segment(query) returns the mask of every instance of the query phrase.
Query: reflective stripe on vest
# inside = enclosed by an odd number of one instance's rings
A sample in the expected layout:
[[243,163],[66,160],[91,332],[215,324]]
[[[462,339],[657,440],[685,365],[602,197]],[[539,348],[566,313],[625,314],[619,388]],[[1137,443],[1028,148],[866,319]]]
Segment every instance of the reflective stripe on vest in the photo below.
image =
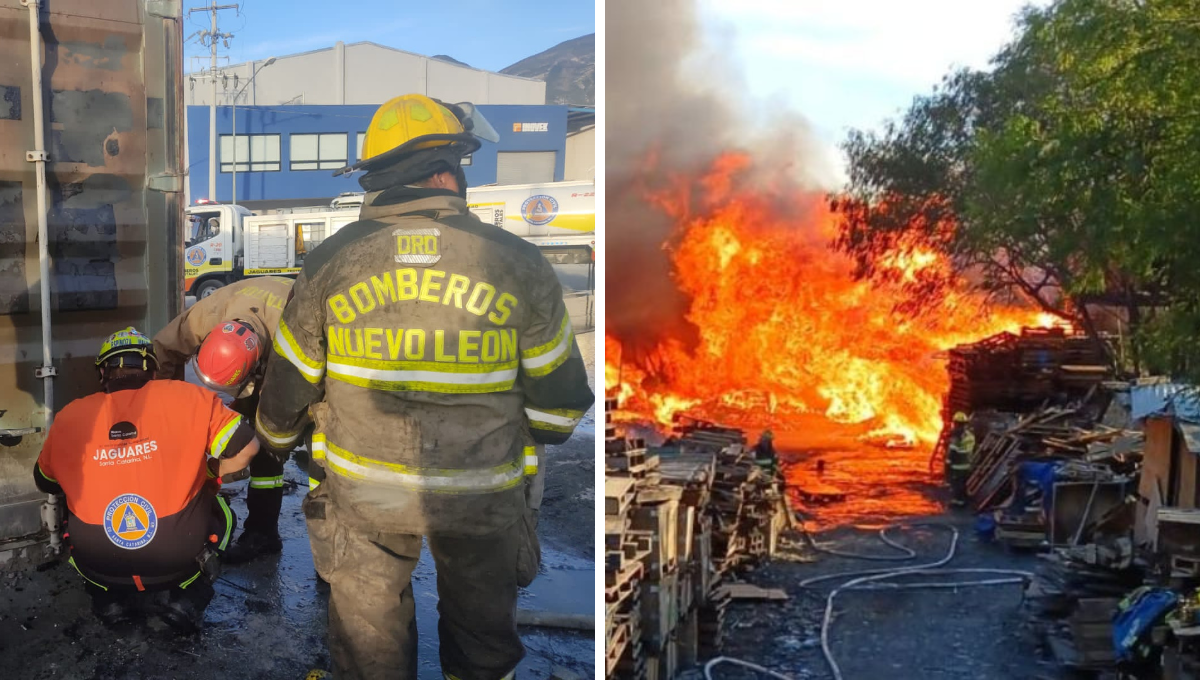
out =
[[419,361],[391,361],[362,359],[330,355],[327,365],[328,377],[361,387],[385,391],[413,391],[447,393],[484,393],[508,391],[512,388],[518,373],[516,360],[498,363],[483,363],[477,364]]
[[324,445],[324,458],[327,467],[337,474],[347,478],[422,492],[455,493],[483,493],[499,491],[515,487],[524,480],[527,458],[523,449],[520,459],[487,469],[445,469],[416,467],[370,459],[353,453],[339,447],[325,438]]
[[219,458],[224,452],[227,445],[237,428],[242,422],[242,417],[239,415],[226,424],[217,434],[209,445],[209,455],[214,458]]
[[216,547],[220,550],[225,550],[228,544],[232,532],[234,528],[234,520],[232,512],[224,498],[218,494],[216,498],[218,504],[223,513],[225,520],[225,528],[220,541]]

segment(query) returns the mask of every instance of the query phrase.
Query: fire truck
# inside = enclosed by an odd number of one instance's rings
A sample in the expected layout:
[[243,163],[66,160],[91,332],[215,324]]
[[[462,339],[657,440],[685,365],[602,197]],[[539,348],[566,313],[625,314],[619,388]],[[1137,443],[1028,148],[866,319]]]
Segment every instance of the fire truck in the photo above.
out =
[[[331,206],[255,215],[245,207],[201,201],[187,209],[184,239],[185,293],[201,298],[232,282],[255,276],[296,276],[302,268],[305,255],[342,227],[358,219],[362,195],[344,194],[335,198]],[[595,189],[592,181],[521,185],[489,186],[468,189],[468,209],[484,222],[513,233],[537,245],[553,264],[594,264],[595,233]]]

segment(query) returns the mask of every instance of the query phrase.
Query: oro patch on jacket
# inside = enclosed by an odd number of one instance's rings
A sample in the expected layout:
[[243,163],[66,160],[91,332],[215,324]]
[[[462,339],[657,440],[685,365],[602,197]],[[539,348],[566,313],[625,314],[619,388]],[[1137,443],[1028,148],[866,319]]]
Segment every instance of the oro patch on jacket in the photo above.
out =
[[421,229],[398,229],[392,232],[395,242],[397,253],[394,258],[397,263],[420,265],[432,265],[441,259],[440,229],[436,228],[423,228]]

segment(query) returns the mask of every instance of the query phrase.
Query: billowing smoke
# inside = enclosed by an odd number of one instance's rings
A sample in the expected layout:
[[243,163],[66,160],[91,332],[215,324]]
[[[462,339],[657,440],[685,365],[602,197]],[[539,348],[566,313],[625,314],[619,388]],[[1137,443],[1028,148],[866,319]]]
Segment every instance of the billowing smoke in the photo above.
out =
[[[605,293],[606,332],[620,339],[625,349],[636,353],[668,336],[688,341],[694,334],[683,318],[687,303],[672,281],[668,247],[672,242],[673,222],[645,199],[647,193],[671,186],[671,178],[700,177],[721,153],[743,150],[753,159],[753,168],[742,180],[754,183],[760,193],[768,186],[781,195],[796,195],[788,189],[811,187],[830,176],[806,122],[797,114],[752,100],[727,54],[702,38],[715,36],[712,25],[701,27],[695,0],[611,0],[606,7],[606,249],[607,261]],[[694,200],[702,200],[703,191],[696,187]]]

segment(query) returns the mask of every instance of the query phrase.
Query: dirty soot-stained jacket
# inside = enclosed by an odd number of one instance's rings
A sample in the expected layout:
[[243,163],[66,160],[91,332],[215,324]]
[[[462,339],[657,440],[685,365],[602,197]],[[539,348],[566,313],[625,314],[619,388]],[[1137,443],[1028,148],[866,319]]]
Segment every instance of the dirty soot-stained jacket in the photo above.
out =
[[[268,347],[293,285],[292,279],[280,277],[256,277],[226,286],[199,300],[172,321],[152,338],[159,363],[156,378],[183,379],[185,364],[197,351],[208,334],[218,323],[240,319],[251,325],[259,337],[260,347]],[[267,355],[264,351],[259,370],[263,370]]]
[[537,460],[532,442],[556,444],[565,441],[594,400],[555,273],[536,246],[469,215],[464,200],[447,190],[401,187],[370,193],[358,220],[327,239],[308,256],[274,340],[256,421],[259,436],[271,449],[287,450],[300,438],[310,412],[314,424],[313,457],[322,466],[340,518],[374,530],[451,535],[483,535],[509,526],[524,513],[524,476],[536,474]]

